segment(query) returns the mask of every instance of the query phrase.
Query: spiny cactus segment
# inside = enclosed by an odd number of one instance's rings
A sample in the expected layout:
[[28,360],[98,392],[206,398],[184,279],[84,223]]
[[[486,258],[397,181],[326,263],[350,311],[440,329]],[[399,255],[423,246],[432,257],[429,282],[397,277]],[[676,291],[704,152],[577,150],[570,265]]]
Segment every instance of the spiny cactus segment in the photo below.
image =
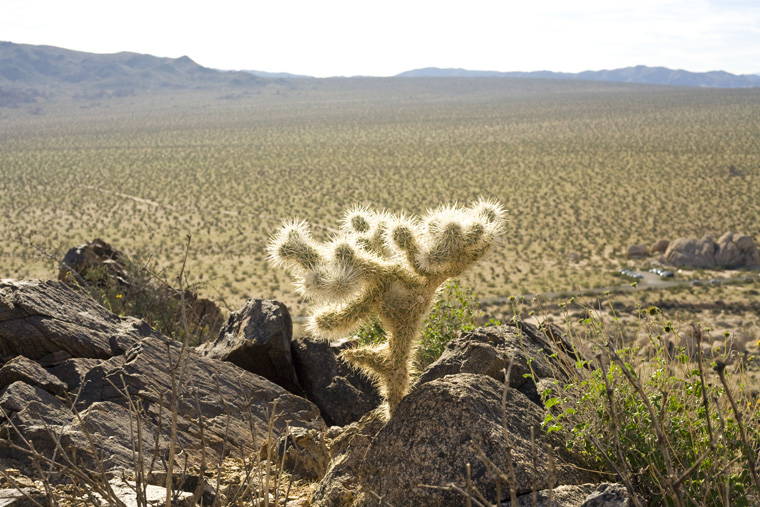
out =
[[268,250],[271,264],[288,269],[295,278],[298,293],[314,303],[309,323],[310,332],[328,338],[346,336],[376,316],[382,323],[387,335],[387,342],[380,345],[345,350],[341,357],[377,381],[390,415],[408,390],[412,352],[418,341],[421,323],[429,311],[437,290],[447,279],[459,276],[485,254],[503,230],[506,213],[499,202],[481,199],[464,208],[456,206],[441,206],[419,217],[377,211],[364,207],[353,207],[345,213],[339,234],[323,244],[313,239],[306,221],[288,221],[271,239]]

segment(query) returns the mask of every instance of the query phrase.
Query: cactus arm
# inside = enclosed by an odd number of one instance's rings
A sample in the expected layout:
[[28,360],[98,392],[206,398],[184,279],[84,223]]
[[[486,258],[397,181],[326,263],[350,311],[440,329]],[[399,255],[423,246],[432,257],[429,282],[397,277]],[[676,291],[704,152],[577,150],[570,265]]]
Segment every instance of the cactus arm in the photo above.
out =
[[387,376],[389,363],[388,358],[388,344],[384,343],[379,345],[349,348],[341,351],[341,358],[358,369],[367,373],[369,377],[377,380],[381,377]]
[[315,269],[319,264],[324,262],[324,258],[319,251],[316,243],[312,238],[306,222],[293,221],[284,224],[283,228],[271,240],[268,249],[270,262],[277,266],[282,266],[295,271]]
[[429,276],[430,272],[424,269],[417,260],[421,247],[418,237],[421,231],[411,223],[398,219],[400,220],[389,229],[387,240],[390,248],[396,250],[401,253],[409,267],[415,274],[424,277]]
[[319,334],[325,336],[334,336],[339,337],[348,334],[365,321],[369,320],[372,315],[373,304],[377,297],[377,291],[370,288],[363,291],[356,299],[337,304],[330,304],[315,310],[310,318],[309,328]]

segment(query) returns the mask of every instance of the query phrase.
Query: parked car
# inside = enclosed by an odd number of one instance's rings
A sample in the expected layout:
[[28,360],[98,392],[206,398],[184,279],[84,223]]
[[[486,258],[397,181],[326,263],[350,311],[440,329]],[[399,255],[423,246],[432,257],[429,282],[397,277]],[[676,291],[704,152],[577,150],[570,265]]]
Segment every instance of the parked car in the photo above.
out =
[[623,269],[619,271],[621,272],[620,273],[631,278],[638,279],[642,279],[643,275],[640,273],[627,269]]
[[648,270],[652,273],[656,274],[661,277],[665,278],[674,276],[674,273],[670,271],[663,269],[655,267]]

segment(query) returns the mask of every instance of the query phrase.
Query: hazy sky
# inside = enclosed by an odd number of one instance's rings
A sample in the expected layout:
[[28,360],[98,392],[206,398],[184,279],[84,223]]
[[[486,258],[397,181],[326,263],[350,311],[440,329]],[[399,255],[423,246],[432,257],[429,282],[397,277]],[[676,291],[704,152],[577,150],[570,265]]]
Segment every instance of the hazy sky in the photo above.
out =
[[0,0],[0,40],[22,43],[51,45],[96,53],[130,51],[168,57],[188,56],[200,64],[212,68],[280,71],[317,76],[354,75],[386,76],[421,67],[457,67],[475,70],[522,71],[545,70],[573,72],[625,67],[640,64],[698,71],[723,70],[734,73],[760,73],[760,0],[469,0],[465,1],[391,0],[376,1],[347,0],[150,0]]

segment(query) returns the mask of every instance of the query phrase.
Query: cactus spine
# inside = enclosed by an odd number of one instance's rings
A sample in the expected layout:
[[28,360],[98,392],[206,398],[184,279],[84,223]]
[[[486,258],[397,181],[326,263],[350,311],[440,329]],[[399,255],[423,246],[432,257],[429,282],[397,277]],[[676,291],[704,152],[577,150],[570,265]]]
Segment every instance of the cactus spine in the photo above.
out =
[[418,341],[421,323],[429,311],[437,290],[447,279],[458,276],[485,254],[503,230],[505,212],[498,202],[481,199],[468,207],[442,206],[418,218],[401,214],[394,215],[361,207],[350,208],[345,215],[340,233],[327,242],[319,243],[312,238],[307,222],[287,222],[269,243],[269,260],[275,265],[288,269],[295,278],[298,292],[314,303],[309,323],[310,331],[326,338],[346,336],[375,315],[380,319],[387,335],[387,342],[382,345],[349,349],[343,352],[342,358],[366,373],[378,383],[390,415],[408,390],[412,353]]

